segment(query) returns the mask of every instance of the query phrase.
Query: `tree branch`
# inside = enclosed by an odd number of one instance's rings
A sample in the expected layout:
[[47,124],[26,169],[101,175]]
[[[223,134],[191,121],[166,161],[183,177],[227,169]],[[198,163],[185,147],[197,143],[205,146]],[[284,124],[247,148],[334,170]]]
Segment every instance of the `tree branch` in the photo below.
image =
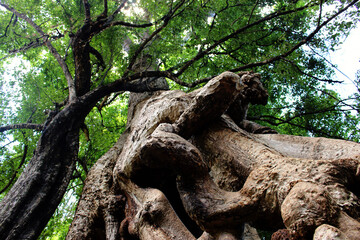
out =
[[314,53],[323,59],[339,72],[349,80],[352,82],[359,92],[360,92],[360,89],[354,81],[353,79],[352,79],[343,72],[335,65],[323,56],[317,52],[312,48],[308,46],[313,53]]
[[89,46],[90,50],[89,50],[91,54],[93,54],[98,60],[103,68],[104,70],[105,66],[105,63],[103,58],[99,51],[98,51],[94,48],[91,46]]
[[0,190],[0,194],[1,194],[7,190],[15,179],[19,169],[21,168],[24,163],[25,162],[27,153],[28,147],[26,144],[24,147],[24,151],[21,162],[20,163],[18,167],[14,172],[12,176],[7,184],[4,188]]
[[120,79],[116,80],[116,81],[106,85],[97,87],[97,88],[87,93],[79,98],[80,101],[83,106],[90,106],[91,108],[102,98],[112,93],[117,92],[123,91],[138,92],[147,92],[161,90],[168,90],[168,88],[158,87],[153,87],[149,86],[150,83],[160,77],[165,77],[175,81],[182,82],[175,76],[171,72],[165,71],[147,71],[135,73],[129,76],[125,76]]
[[317,90],[322,92],[322,93],[339,102],[340,105],[340,103],[344,104],[341,106],[345,106],[349,107],[349,109],[353,110],[358,111],[359,109],[353,106],[346,103],[346,101],[351,99],[352,98],[344,99],[339,99],[331,94],[327,91],[325,91],[321,89],[317,89]]
[[[93,22],[92,27],[92,35],[94,35],[101,32],[106,29],[115,26],[121,26],[133,28],[145,28],[155,25],[152,23],[145,23],[139,24],[131,23],[123,21],[114,21],[117,12],[116,10],[113,14],[108,17],[106,16],[104,12],[97,18],[96,22]],[[127,1],[124,1],[117,10],[121,11],[119,10],[124,6]]]
[[[203,51],[198,52],[198,54],[192,59],[184,63],[183,67],[180,69],[176,75],[179,76],[196,61],[202,58],[203,57],[222,43],[223,43],[230,39],[235,37],[246,30],[262,23],[278,17],[286,15],[303,10],[310,7],[314,6],[316,4],[309,4],[302,7],[287,11],[281,12],[275,12],[268,15],[264,17],[259,20],[245,26],[241,28],[221,39],[217,41],[205,50]],[[243,69],[237,70],[239,71],[244,69],[246,68],[241,68]]]
[[9,22],[5,29],[4,34],[0,36],[0,38],[5,37],[7,36],[7,32],[9,28],[15,14],[13,13]]
[[[318,129],[315,129],[311,127],[308,127],[293,123],[294,122],[289,121],[279,118],[272,116],[263,116],[258,119],[253,118],[252,120],[258,120],[269,123],[270,124],[274,126],[278,126],[284,124],[288,124],[305,130],[309,131],[313,133],[322,134],[320,135],[325,136],[331,138],[340,139],[344,139],[343,137],[337,136],[332,135],[327,132],[324,132]],[[269,119],[272,119],[276,121],[281,121],[278,123],[274,122]]]
[[[11,56],[16,54],[17,53],[26,51],[30,49],[40,47],[46,44],[45,43],[45,42],[40,40],[40,38],[36,38],[35,40],[30,42],[30,43],[22,45],[24,46],[18,49],[15,49],[9,50],[9,54],[0,59],[1,60],[5,59]],[[48,37],[49,42],[50,41],[59,39],[65,36],[62,34],[58,34],[60,35]]]
[[8,130],[19,129],[31,129],[35,130],[40,131],[43,129],[43,125],[39,124],[27,123],[23,123],[25,124],[15,124],[3,126],[0,126],[0,132],[3,132]]
[[90,6],[89,2],[87,1],[89,0],[83,0],[83,4],[85,12],[85,16],[86,22],[87,22],[91,21]]
[[319,26],[321,21],[322,15],[323,4],[323,0],[320,0],[320,7],[318,21],[317,26]]
[[349,8],[358,2],[360,0],[355,0],[342,9],[340,10],[321,24],[305,38],[304,39],[294,46],[288,51],[284,53],[268,59],[263,61],[258,62],[245,65],[235,69],[232,69],[233,72],[239,71],[250,68],[266,65],[279,60],[283,58],[285,58],[305,44],[309,42],[319,31],[331,21]]
[[113,22],[109,23],[111,24],[105,25],[103,26],[106,28],[114,26],[122,26],[134,28],[145,28],[155,25],[152,23],[137,24],[121,21],[117,21]]
[[108,1],[106,0],[104,0],[104,9],[102,14],[100,15],[107,16],[108,12]]
[[[57,4],[59,4],[63,10],[64,13],[68,19],[71,19],[72,17],[70,13],[69,15],[69,13],[62,2],[60,1],[62,0],[56,0]],[[71,25],[72,27],[74,23],[71,21]]]
[[170,9],[170,11],[163,17],[164,21],[162,25],[157,29],[147,38],[144,41],[138,48],[135,52],[130,61],[127,69],[124,75],[126,76],[132,69],[132,68],[135,63],[136,59],[137,59],[139,54],[143,51],[147,44],[158,34],[166,27],[176,12],[185,2],[185,0],[183,0],[176,6],[175,6],[174,10]]
[[343,83],[343,81],[340,81],[328,79],[321,79],[317,77],[307,73],[301,70],[299,66],[294,62],[288,59],[284,58],[281,60],[285,60],[283,61],[290,63],[295,69],[296,67],[296,70],[302,74],[312,78],[319,81],[330,83]]
[[115,16],[115,14],[116,16],[125,5],[128,1],[129,0],[123,0],[122,2],[117,9],[113,12],[112,17],[113,19]]
[[76,97],[75,85],[72,77],[67,65],[58,52],[52,45],[48,35],[34,22],[26,15],[18,12],[18,11],[11,7],[5,4],[0,2],[0,6],[4,7],[4,8],[13,13],[18,17],[24,20],[34,28],[38,33],[44,41],[45,45],[47,46],[51,53],[55,58],[62,69],[68,84],[69,90],[69,98],[70,102],[74,100]]
[[248,20],[247,24],[250,24],[251,19],[256,8],[259,2],[258,0],[257,0],[254,5],[251,12],[249,17]]

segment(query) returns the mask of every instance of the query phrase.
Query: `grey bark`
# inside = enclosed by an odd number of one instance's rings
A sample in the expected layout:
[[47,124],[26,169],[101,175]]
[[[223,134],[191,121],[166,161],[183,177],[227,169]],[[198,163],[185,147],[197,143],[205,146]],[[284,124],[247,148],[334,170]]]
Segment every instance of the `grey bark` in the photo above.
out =
[[23,172],[8,193],[0,203],[0,239],[33,239],[37,237],[45,226],[60,202],[66,190],[73,173],[75,165],[78,147],[78,135],[79,129],[78,120],[84,117],[84,111],[79,109],[80,105],[76,103],[66,108],[49,121],[45,126],[35,153]]
[[[243,238],[244,223],[248,223],[258,228],[276,230],[286,228],[274,234],[274,240],[278,236],[288,236],[294,239],[312,238],[319,239],[326,234],[340,233],[350,239],[356,239],[360,231],[359,217],[360,203],[358,197],[360,146],[356,143],[338,140],[289,136],[274,134],[253,134],[239,127],[244,119],[233,121],[236,111],[225,113],[230,109],[234,109],[232,104],[245,95],[253,85],[245,83],[244,79],[248,78],[250,82],[258,82],[259,75],[248,72],[238,75],[231,73],[224,73],[213,79],[201,89],[188,94],[178,91],[159,92],[138,102],[131,112],[131,117],[121,150],[108,159],[113,163],[106,169],[107,175],[96,173],[104,169],[101,162],[94,167],[93,173],[89,177],[73,223],[67,238],[76,239],[83,231],[89,239],[96,239],[94,222],[103,222],[102,237],[108,239],[237,239]],[[254,90],[262,91],[259,98],[267,95],[259,84]],[[105,195],[102,189],[111,189]],[[107,200],[110,196],[115,196],[112,201]],[[243,117],[245,112],[239,112]]]

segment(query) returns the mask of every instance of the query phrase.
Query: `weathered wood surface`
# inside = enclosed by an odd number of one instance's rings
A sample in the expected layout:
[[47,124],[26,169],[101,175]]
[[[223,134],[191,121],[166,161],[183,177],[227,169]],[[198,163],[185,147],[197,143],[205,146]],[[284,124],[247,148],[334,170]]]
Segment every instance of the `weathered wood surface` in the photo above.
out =
[[[286,228],[285,233],[295,239],[311,238],[320,239],[326,235],[337,234],[354,240],[360,233],[359,215],[360,205],[358,197],[360,146],[356,143],[330,139],[289,136],[274,134],[253,134],[240,128],[243,118],[236,115],[236,108],[243,117],[246,109],[239,100],[250,99],[254,103],[265,103],[266,92],[259,83],[259,75],[249,72],[238,75],[226,72],[213,79],[201,89],[188,94],[178,91],[159,92],[137,104],[133,111],[127,131],[115,147],[94,165],[90,173],[72,225],[67,238],[74,239],[242,239],[244,222],[259,228],[275,230]],[[274,238],[283,235],[274,233]],[[263,132],[272,132],[265,128]]]

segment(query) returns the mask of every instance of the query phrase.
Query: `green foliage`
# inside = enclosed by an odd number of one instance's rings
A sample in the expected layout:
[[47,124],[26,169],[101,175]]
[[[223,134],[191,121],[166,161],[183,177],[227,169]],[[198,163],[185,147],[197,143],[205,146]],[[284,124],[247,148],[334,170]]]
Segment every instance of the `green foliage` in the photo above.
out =
[[[360,16],[357,5],[330,23],[303,47],[298,48],[288,55],[282,55],[294,47],[319,25],[319,15],[320,7],[316,5],[316,1],[264,0],[257,1],[217,0],[182,1],[178,0],[139,0],[130,2],[116,15],[114,20],[136,24],[153,23],[151,27],[143,28],[116,26],[107,29],[91,38],[90,45],[100,53],[106,64],[104,69],[100,66],[99,59],[90,54],[92,68],[91,89],[111,83],[121,78],[128,68],[129,61],[140,48],[145,36],[149,36],[163,25],[170,12],[180,6],[169,22],[146,46],[137,57],[149,56],[157,66],[155,70],[168,70],[178,73],[187,62],[192,61],[179,77],[182,81],[189,83],[230,70],[238,69],[249,64],[261,62],[278,56],[283,56],[277,60],[243,69],[261,73],[264,86],[270,91],[268,106],[251,106],[248,117],[273,128],[282,133],[309,136],[333,137],[359,141],[360,72],[355,83],[358,91],[348,100],[341,99],[339,93],[327,89],[334,74],[330,65],[316,53],[324,54],[338,47],[343,38],[356,24]],[[30,123],[44,124],[49,111],[58,109],[68,96],[67,81],[58,63],[43,43],[43,39],[29,23],[0,7],[0,126],[19,123]],[[89,135],[83,130],[80,136],[79,162],[69,191],[42,235],[40,239],[63,239],[69,225],[76,200],[79,196],[88,170],[115,142],[126,126],[128,93],[116,93],[101,100],[88,115],[85,122]],[[47,35],[53,45],[68,65],[71,75],[75,74],[74,58],[71,46],[71,37],[84,23],[84,7],[81,0],[30,0],[25,2],[18,0],[2,0],[7,4],[30,17]],[[18,170],[26,144],[28,148],[24,165],[29,161],[41,133],[30,130],[11,130],[0,134],[0,190],[6,185],[15,171],[19,177],[22,168]],[[344,5],[346,1],[327,1],[328,7],[322,6],[322,22]],[[89,0],[93,21],[104,11],[103,0]],[[295,11],[261,22],[261,19],[276,11],[280,12]],[[171,89],[192,90],[202,85],[191,88],[181,86],[168,79]],[[108,1],[108,13],[113,13],[118,7],[120,1]],[[132,42],[131,48],[127,53],[122,46],[127,39]],[[315,5],[301,10],[297,9],[311,4]]]
[[[94,108],[87,117],[85,123],[88,129],[89,133],[89,139],[86,139],[84,132],[81,136],[79,158],[86,163],[87,168],[89,168],[116,142],[122,132],[125,130],[127,118],[127,107],[128,93],[124,93],[117,97],[115,101],[111,102],[104,108],[100,110],[99,108]],[[110,100],[115,97],[116,96],[111,96]]]
[[[57,240],[61,240],[65,239],[69,227],[72,221],[73,215],[76,208],[77,203],[78,199],[71,188],[64,197],[61,202],[58,208],[48,223],[46,227],[39,238],[39,240],[50,240],[48,239]],[[73,182],[70,185],[72,188],[74,183]]]

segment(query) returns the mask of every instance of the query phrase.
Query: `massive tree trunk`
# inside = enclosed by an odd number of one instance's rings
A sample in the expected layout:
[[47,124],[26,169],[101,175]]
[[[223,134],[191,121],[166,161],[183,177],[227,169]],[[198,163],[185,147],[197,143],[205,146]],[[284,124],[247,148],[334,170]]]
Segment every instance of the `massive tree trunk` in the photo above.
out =
[[89,173],[75,216],[66,239],[242,239],[245,222],[255,227],[275,231],[283,228],[272,236],[276,239],[285,236],[297,239],[310,238],[321,239],[326,235],[334,237],[344,236],[355,240],[360,232],[359,214],[360,204],[358,197],[360,147],[358,143],[320,138],[311,138],[270,134],[255,134],[250,132],[273,132],[258,125],[243,121],[248,103],[265,103],[266,93],[259,82],[259,75],[248,72],[238,75],[227,72],[213,79],[201,89],[188,94],[178,91],[162,91],[146,97],[142,95],[130,106],[128,127],[115,146],[96,163]]

